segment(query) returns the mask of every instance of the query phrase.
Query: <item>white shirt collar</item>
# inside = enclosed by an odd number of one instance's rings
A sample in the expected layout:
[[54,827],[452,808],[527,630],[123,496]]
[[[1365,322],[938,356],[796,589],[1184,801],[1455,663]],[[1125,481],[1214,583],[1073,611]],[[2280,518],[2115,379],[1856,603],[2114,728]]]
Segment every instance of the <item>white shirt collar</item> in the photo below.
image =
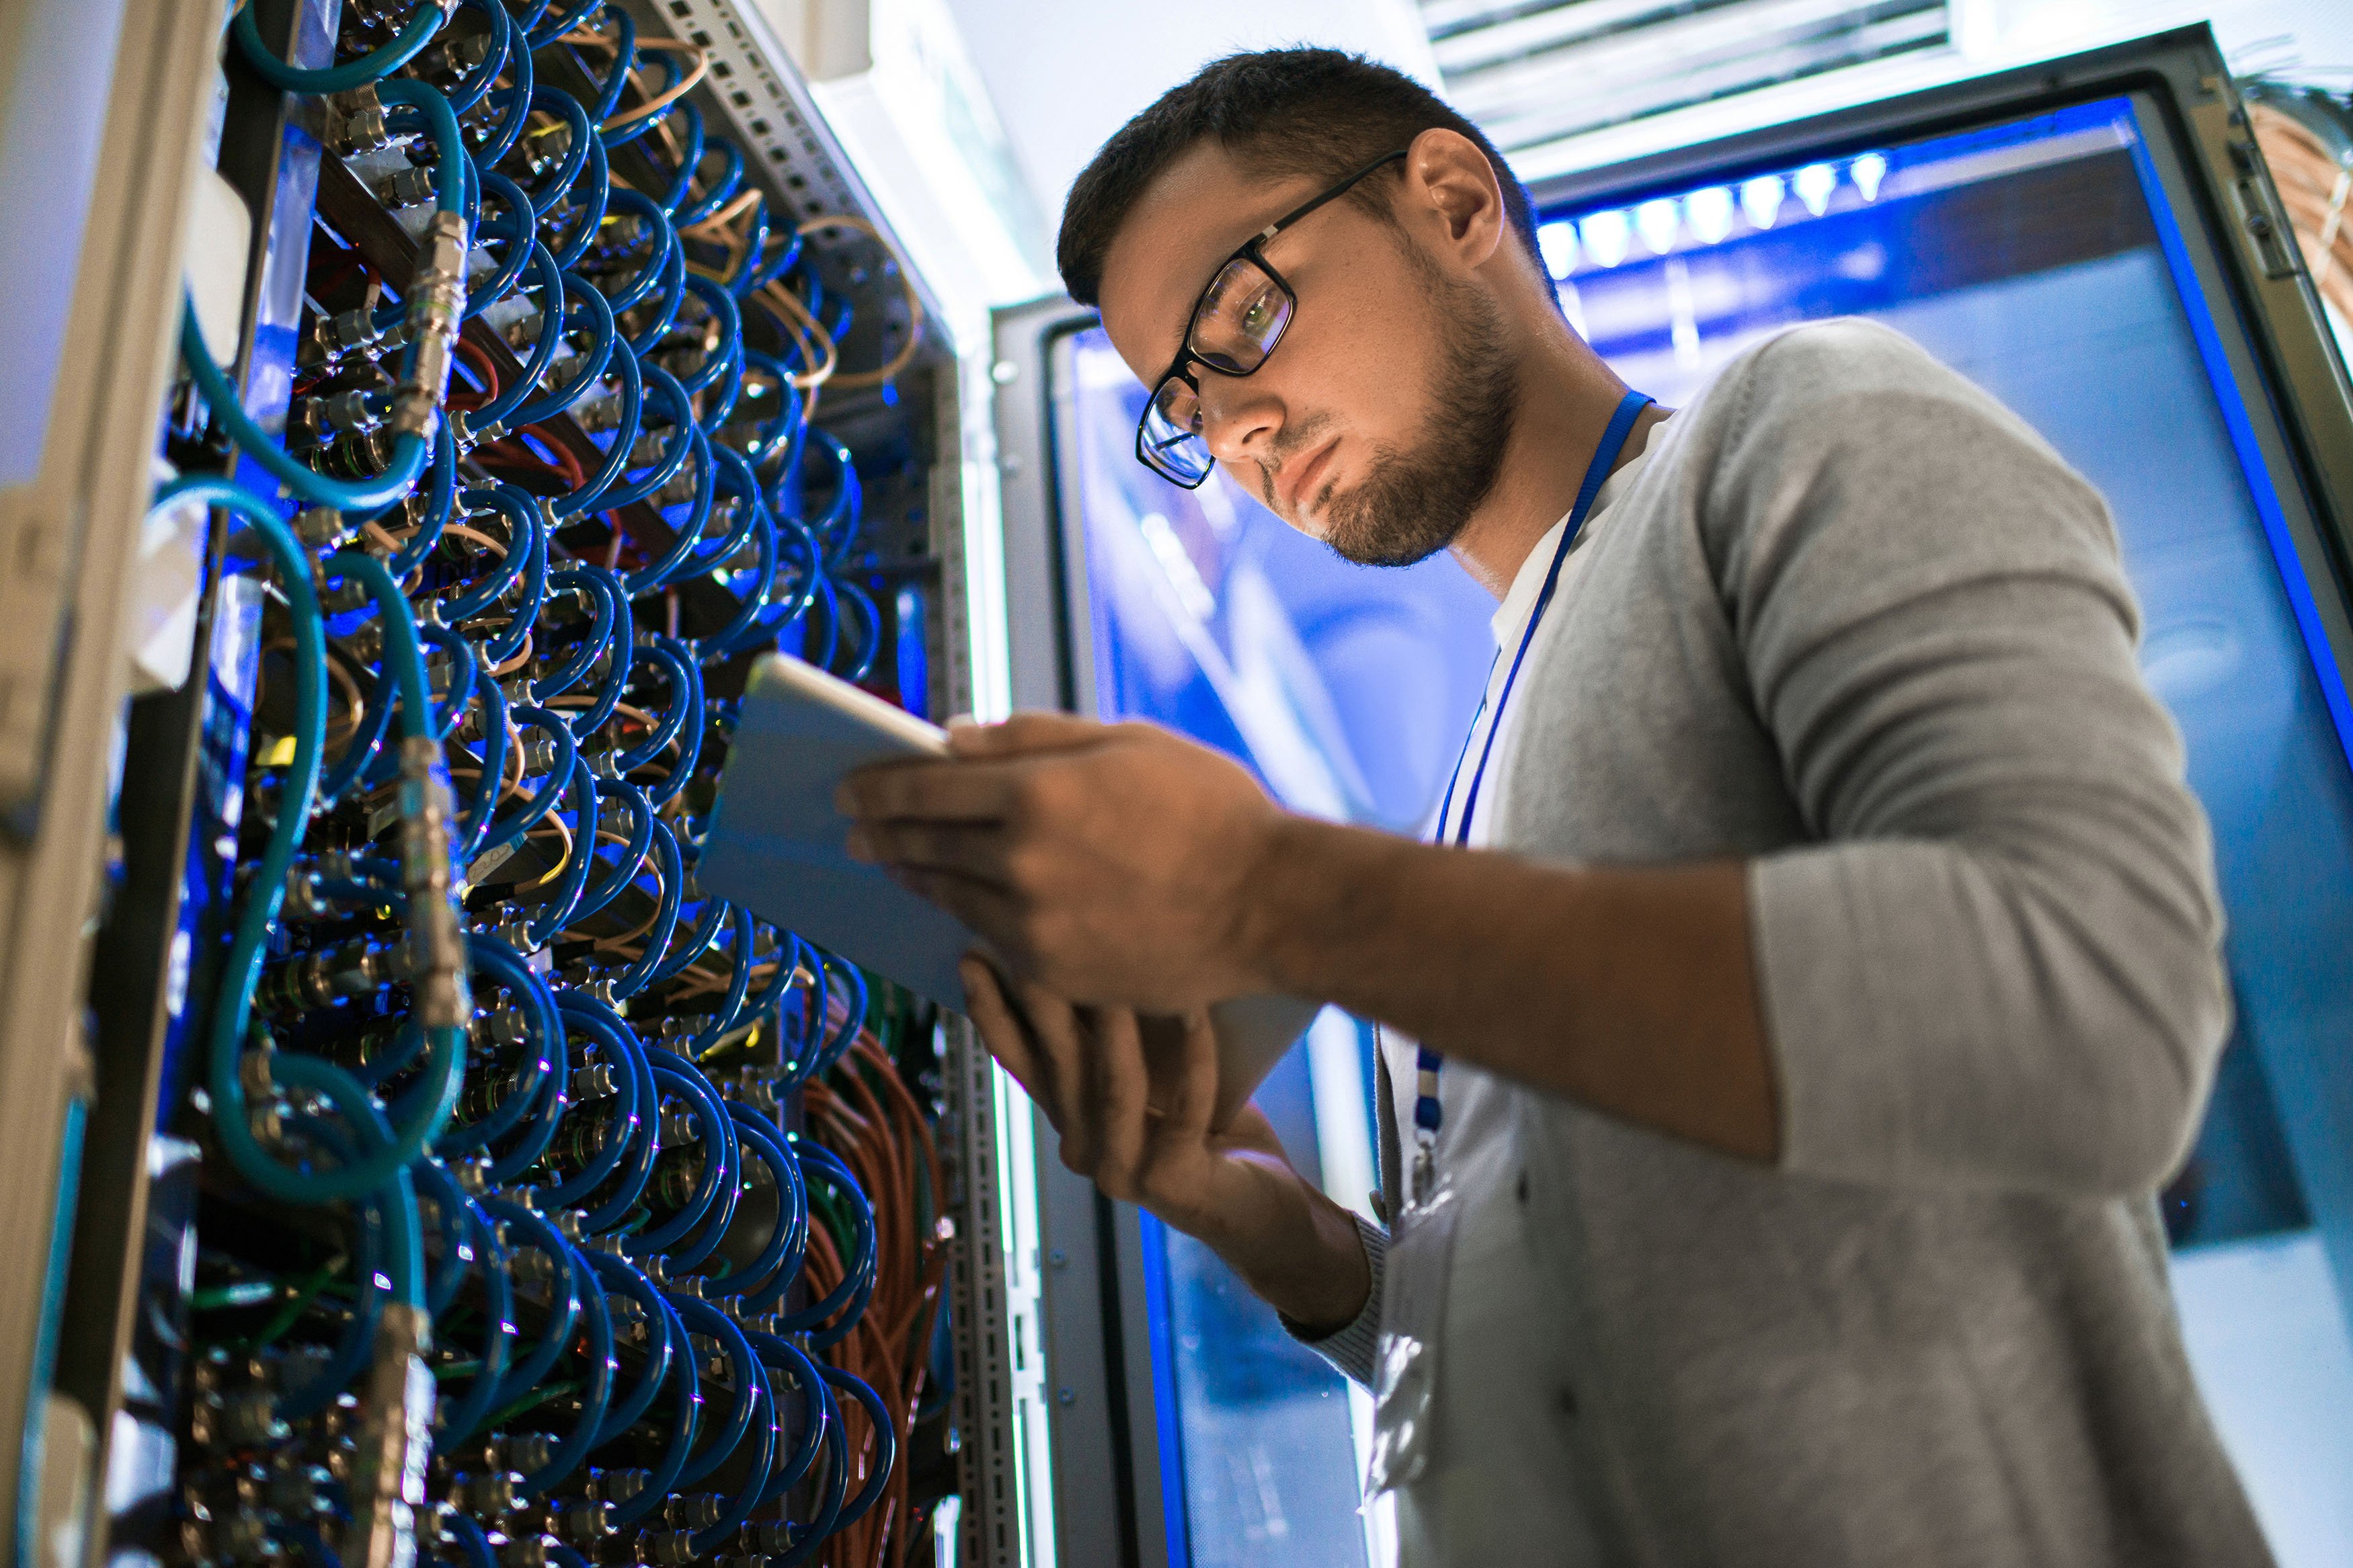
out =
[[[1514,647],[1537,598],[1567,517],[1564,515],[1538,540],[1526,557],[1491,621],[1498,647]],[[1654,447],[1647,437],[1642,448],[1607,478],[1599,490],[1583,535],[1571,552],[1588,548],[1608,509],[1622,496],[1647,462]],[[1649,434],[1654,436],[1659,426],[1654,426]]]

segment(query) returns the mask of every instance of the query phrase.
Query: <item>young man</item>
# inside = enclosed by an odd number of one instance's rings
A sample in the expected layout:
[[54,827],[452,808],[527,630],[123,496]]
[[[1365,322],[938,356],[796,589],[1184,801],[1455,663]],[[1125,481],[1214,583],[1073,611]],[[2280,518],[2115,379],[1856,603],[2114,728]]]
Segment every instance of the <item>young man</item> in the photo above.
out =
[[[1060,241],[1062,275],[1152,394],[1138,455],[1181,483],[1219,466],[1289,522],[1356,562],[1406,563],[1444,547],[1500,599],[1496,673],[1430,844],[1283,815],[1233,763],[1152,728],[1039,715],[958,733],[954,761],[866,774],[844,789],[860,847],[989,937],[1020,978],[966,966],[974,1019],[1060,1131],[1065,1163],[1211,1246],[1303,1336],[1379,1394],[1376,1483],[1396,1486],[1409,1563],[2228,1565],[2268,1557],[2185,1364],[2153,1197],[2192,1137],[2228,1019],[2209,845],[2175,731],[2137,670],[2137,616],[2104,503],[2021,422],[1890,331],[1854,321],[1798,329],[1741,354],[1684,410],[1642,407],[1564,322],[1538,258],[1526,197],[1476,130],[1409,79],[1347,56],[1302,49],[1221,60],[1115,135],[1072,189]],[[1295,1174],[1255,1112],[1215,1131],[1207,1003],[1265,991],[1329,1001],[1382,1024],[1385,1230],[1361,1225]],[[1147,1053],[1134,1009],[1190,1016],[1181,1050]]]

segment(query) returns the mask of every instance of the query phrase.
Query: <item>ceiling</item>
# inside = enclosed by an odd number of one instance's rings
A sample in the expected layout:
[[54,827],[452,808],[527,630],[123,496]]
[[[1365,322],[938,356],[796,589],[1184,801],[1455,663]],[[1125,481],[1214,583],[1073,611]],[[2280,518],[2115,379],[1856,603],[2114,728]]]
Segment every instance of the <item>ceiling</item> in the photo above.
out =
[[1209,60],[1231,52],[1305,43],[1360,51],[1434,82],[1436,74],[1412,0],[948,0],[970,58],[987,84],[1008,140],[1045,212],[1058,215],[1068,186],[1097,149],[1122,123]]
[[1435,83],[1503,143],[1524,178],[1538,179],[2043,57],[2209,19],[2237,69],[2288,64],[2353,67],[2353,5],[2347,0],[946,0],[1048,226],[1072,178],[1117,126],[1207,61],[1233,50],[1311,43],[1359,50]]

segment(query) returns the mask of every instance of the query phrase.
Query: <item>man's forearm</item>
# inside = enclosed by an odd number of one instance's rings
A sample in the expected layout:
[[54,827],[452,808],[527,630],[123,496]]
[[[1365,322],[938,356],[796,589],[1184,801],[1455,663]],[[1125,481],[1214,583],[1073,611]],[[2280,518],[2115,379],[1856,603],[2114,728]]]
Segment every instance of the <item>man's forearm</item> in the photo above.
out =
[[1733,861],[1670,868],[1550,867],[1501,853],[1438,848],[1359,829],[1292,817],[1277,832],[1253,886],[1241,937],[1270,988],[1322,998],[1394,1026],[1451,1057],[1607,1113],[1738,1155],[1769,1161],[1778,1150],[1778,1119],[1751,955],[1744,866]]

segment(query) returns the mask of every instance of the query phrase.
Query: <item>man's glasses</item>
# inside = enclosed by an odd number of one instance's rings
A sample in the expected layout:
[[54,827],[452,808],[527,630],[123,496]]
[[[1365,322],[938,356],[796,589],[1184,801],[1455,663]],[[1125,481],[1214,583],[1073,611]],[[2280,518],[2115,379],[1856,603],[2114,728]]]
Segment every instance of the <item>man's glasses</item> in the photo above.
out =
[[1380,158],[1264,227],[1234,253],[1218,269],[1196,302],[1183,345],[1148,399],[1136,434],[1136,456],[1148,468],[1185,489],[1198,488],[1216,465],[1202,433],[1199,388],[1190,367],[1198,364],[1229,376],[1249,376],[1263,364],[1280,341],[1297,309],[1296,293],[1265,258],[1262,249],[1273,237],[1407,153],[1400,149]]

